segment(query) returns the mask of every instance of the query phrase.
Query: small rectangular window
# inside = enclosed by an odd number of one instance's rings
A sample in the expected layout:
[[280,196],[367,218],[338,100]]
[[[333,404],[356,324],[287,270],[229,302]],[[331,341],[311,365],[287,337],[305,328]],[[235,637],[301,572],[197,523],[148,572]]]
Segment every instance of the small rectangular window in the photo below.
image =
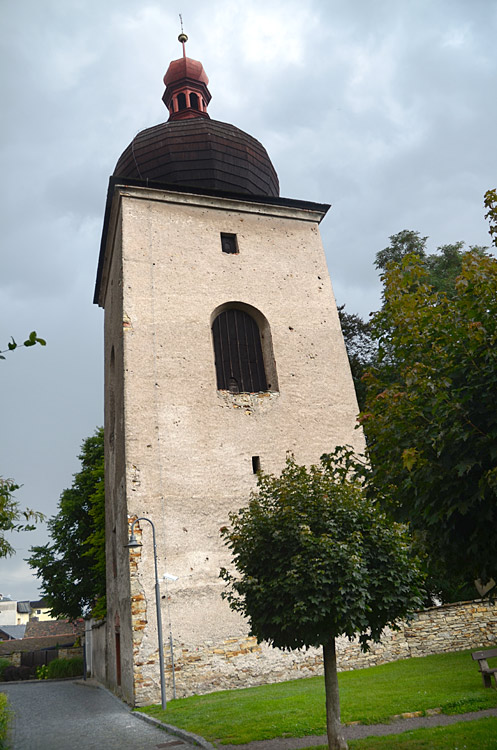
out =
[[260,458],[259,456],[252,456],[252,466],[253,474],[257,474],[261,469]]
[[237,238],[236,234],[221,233],[221,240],[222,252],[230,254],[238,254],[238,249]]

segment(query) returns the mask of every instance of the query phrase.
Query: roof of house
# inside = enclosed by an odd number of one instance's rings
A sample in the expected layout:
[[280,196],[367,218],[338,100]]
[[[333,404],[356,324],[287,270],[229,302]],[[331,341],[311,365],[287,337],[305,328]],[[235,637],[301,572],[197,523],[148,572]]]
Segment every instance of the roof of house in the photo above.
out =
[[60,637],[73,636],[75,638],[79,635],[84,632],[84,621],[81,619],[74,623],[68,620],[51,620],[43,621],[31,620],[26,624],[25,638],[42,638],[55,636]]
[[32,609],[41,608],[47,608],[48,606],[47,602],[43,599],[42,599],[34,601],[30,601],[29,603]]
[[24,638],[20,640],[13,640],[0,642],[0,657],[9,655],[15,652],[26,652],[50,649],[60,647],[69,647],[73,646],[75,641],[78,636],[75,634],[64,636],[53,636],[37,638]]
[[26,625],[24,624],[22,625],[6,625],[0,626],[0,638],[5,637],[8,639],[22,639],[25,633]]
[[28,601],[18,601],[17,604],[17,612],[20,613],[25,613],[29,614],[31,610],[30,602]]

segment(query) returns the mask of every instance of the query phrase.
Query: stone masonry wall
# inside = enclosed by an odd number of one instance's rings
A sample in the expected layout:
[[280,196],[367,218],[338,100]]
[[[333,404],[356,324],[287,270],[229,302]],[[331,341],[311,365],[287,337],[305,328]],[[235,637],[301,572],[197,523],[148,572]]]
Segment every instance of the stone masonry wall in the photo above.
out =
[[340,643],[338,649],[339,666],[341,670],[370,666],[409,657],[424,656],[431,654],[493,646],[497,643],[497,606],[484,601],[477,600],[445,605],[417,612],[410,622],[403,622],[399,631],[386,631],[381,643],[374,645],[366,655],[361,652],[357,643],[351,643],[346,640]]
[[[177,697],[239,687],[245,687],[311,676],[323,673],[322,655],[319,649],[288,653],[258,643],[251,637],[228,638],[221,643],[207,642],[202,646],[190,647],[175,641],[175,667],[177,690]],[[401,623],[399,631],[387,630],[380,644],[373,644],[368,654],[362,652],[357,641],[351,642],[345,638],[339,639],[337,645],[339,671],[365,667],[406,658],[445,652],[495,646],[497,642],[497,606],[481,601],[471,601],[436,607],[416,613],[411,621]],[[166,670],[170,686],[171,664],[166,648]]]
[[60,648],[58,651],[58,658],[66,659],[70,659],[78,657],[83,657],[83,647],[71,647],[69,648]]

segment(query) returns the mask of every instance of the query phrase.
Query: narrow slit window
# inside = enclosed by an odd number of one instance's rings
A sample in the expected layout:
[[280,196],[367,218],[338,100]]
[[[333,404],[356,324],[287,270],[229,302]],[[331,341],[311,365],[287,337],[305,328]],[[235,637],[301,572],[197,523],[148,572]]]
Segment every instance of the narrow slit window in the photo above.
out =
[[223,253],[232,254],[237,254],[239,253],[236,234],[221,233],[221,245]]
[[260,456],[252,456],[252,468],[253,474],[257,474],[261,469]]

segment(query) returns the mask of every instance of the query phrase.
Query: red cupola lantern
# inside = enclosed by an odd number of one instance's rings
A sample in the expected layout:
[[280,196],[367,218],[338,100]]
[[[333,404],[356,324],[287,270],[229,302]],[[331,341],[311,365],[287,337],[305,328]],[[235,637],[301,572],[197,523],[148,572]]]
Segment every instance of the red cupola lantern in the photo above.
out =
[[208,78],[200,62],[186,57],[185,44],[188,38],[186,34],[181,33],[178,38],[183,47],[183,57],[171,62],[163,79],[166,88],[162,99],[170,114],[169,121],[201,117],[210,118],[206,110],[211,98],[210,92],[207,87]]

